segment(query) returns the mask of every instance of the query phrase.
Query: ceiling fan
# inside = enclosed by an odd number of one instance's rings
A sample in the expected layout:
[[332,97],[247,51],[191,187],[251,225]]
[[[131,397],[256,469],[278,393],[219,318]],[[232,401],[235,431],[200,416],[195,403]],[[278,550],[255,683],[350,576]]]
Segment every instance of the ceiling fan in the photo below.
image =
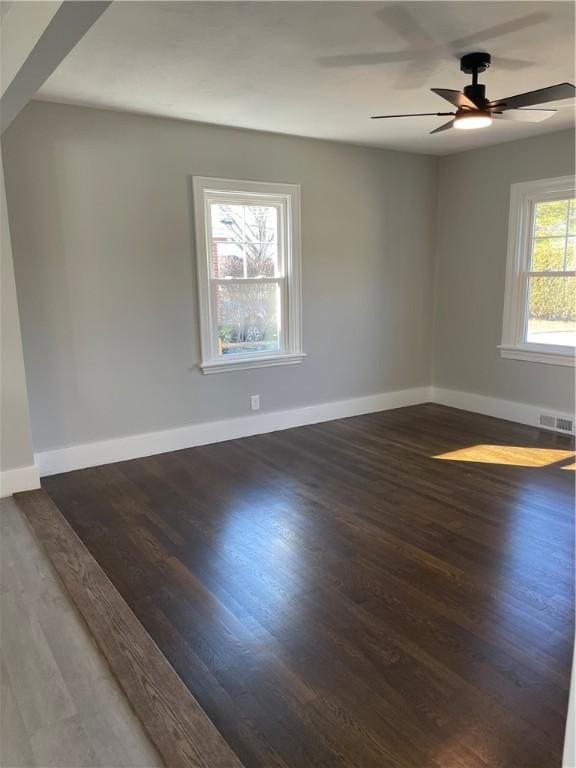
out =
[[478,83],[478,75],[490,68],[491,58],[490,54],[483,52],[473,52],[460,58],[460,68],[462,72],[472,75],[472,83],[464,87],[463,92],[432,87],[432,91],[448,101],[456,108],[456,112],[423,113],[373,116],[372,119],[379,119],[422,116],[450,116],[454,118],[433,130],[432,134],[453,128],[464,129],[475,129],[490,126],[494,119],[516,120],[538,122],[550,117],[558,110],[554,109],[542,109],[534,106],[542,104],[573,98],[576,92],[575,86],[567,82],[492,101],[486,98],[484,85]]

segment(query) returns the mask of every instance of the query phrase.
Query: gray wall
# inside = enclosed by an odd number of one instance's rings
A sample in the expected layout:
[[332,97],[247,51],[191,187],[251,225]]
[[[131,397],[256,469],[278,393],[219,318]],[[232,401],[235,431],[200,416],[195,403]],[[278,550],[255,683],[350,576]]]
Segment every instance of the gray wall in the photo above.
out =
[[[6,132],[3,142],[35,450],[40,450],[248,414],[249,394],[261,393],[261,409],[281,409],[429,384],[431,368],[431,330],[437,160],[428,157],[283,136],[67,106],[32,102]],[[292,182],[302,184],[303,322],[304,349],[310,355],[302,365],[204,376],[198,370],[199,334],[187,174]]]
[[7,215],[4,176],[0,157],[1,214],[0,277],[1,290],[0,343],[0,361],[1,375],[0,398],[0,471],[8,470],[30,466],[34,464],[31,441],[28,403],[16,292],[9,224]]
[[434,350],[433,383],[439,386],[571,412],[574,406],[574,369],[552,365],[506,359],[501,358],[497,346],[501,340],[508,229],[510,185],[515,182],[566,175],[574,172],[574,131],[564,131],[444,157],[439,161],[435,345]]

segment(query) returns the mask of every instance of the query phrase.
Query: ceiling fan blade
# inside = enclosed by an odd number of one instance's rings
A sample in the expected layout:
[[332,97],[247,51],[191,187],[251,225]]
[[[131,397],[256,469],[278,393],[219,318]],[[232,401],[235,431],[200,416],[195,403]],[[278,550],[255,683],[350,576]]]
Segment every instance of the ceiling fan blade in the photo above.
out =
[[557,112],[557,110],[537,109],[517,109],[515,110],[508,110],[500,114],[492,112],[492,116],[497,119],[510,121],[523,122],[541,122],[550,118]]
[[442,125],[430,132],[432,134],[438,133],[444,131],[451,129],[454,123],[454,119]]
[[455,114],[451,112],[444,113],[416,113],[404,114],[384,115],[380,115],[372,116],[371,119],[377,119],[398,118],[403,117],[426,116],[451,116]]
[[524,93],[490,102],[489,107],[498,106],[505,110],[516,109],[544,103],[554,102],[574,97],[576,92],[575,86],[569,82],[559,84]]
[[460,91],[447,89],[436,88],[432,88],[431,91],[450,102],[453,105],[459,108],[466,107],[472,109],[478,109],[477,105]]

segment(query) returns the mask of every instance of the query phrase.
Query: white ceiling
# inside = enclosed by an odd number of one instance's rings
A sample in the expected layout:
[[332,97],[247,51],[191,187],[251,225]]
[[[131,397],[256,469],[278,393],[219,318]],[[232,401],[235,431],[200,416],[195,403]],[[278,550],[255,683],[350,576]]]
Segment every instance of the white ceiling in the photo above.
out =
[[[502,97],[574,79],[574,5],[570,2],[498,2],[466,0],[458,2],[123,2],[116,0],[39,91],[40,99],[143,113],[441,155],[457,151],[558,130],[574,124],[574,109],[566,106],[543,124],[503,123],[473,132],[451,131],[431,136],[429,132],[447,120],[437,116],[371,122],[371,114],[450,111],[451,106],[428,90],[432,87],[461,89],[470,79],[459,71],[458,54],[484,49],[493,55],[493,66],[483,77],[490,98]],[[375,62],[350,64],[330,57],[376,53]]]

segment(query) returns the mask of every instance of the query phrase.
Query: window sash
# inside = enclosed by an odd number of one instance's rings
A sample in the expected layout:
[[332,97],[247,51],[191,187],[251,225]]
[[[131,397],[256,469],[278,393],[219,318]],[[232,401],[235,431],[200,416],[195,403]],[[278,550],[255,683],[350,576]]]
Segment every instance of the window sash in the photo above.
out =
[[[530,240],[528,259],[528,267],[532,264],[534,256],[534,251],[535,243],[546,240],[557,240],[564,241],[563,268],[559,270],[547,270],[558,275],[564,274],[568,275],[566,268],[568,253],[568,247],[572,237],[576,243],[576,232],[571,234],[570,229],[571,210],[574,197],[573,195],[559,197],[545,197],[542,199],[534,198],[531,202],[529,214],[531,218],[530,230],[532,234]],[[569,202],[566,215],[566,225],[565,232],[560,235],[538,235],[534,234],[536,229],[536,211],[538,203],[543,202],[554,202],[567,199]],[[529,276],[536,275],[537,271],[529,271]]]
[[552,278],[565,277],[572,277],[576,276],[576,271],[566,270],[560,270],[554,271],[550,270],[548,271],[529,271],[525,274],[529,277],[548,277]]
[[576,277],[576,271],[564,272],[558,272],[554,273],[546,272],[526,272],[523,277],[522,283],[523,309],[521,318],[520,333],[520,344],[524,346],[539,348],[545,346],[551,346],[558,347],[565,350],[574,350],[576,347],[568,345],[548,345],[542,342],[534,342],[528,341],[529,302],[530,278],[534,277],[539,278],[561,278]]
[[[250,352],[249,354],[254,356],[266,356],[272,354],[281,354],[287,351],[287,295],[287,280],[283,277],[275,278],[210,278],[210,295],[212,310],[212,338],[216,348],[213,359],[221,359],[227,357],[220,352],[218,346],[218,324],[217,301],[217,289],[219,285],[229,286],[234,285],[244,286],[246,285],[271,284],[279,286],[279,310],[280,322],[278,350],[266,350]],[[245,353],[243,357],[249,355]]]
[[532,239],[534,241],[540,240],[555,239],[559,239],[563,240],[567,239],[571,237],[576,237],[576,235],[569,233],[570,234],[556,235],[551,235],[533,236]]
[[287,280],[282,274],[278,276],[270,277],[260,277],[250,278],[238,277],[210,278],[210,282],[226,285],[237,283],[240,284],[274,283],[275,283]]
[[[241,240],[215,241],[235,243],[245,249],[246,245],[266,244],[275,246],[277,250],[277,262],[276,267],[278,276],[286,277],[286,263],[285,252],[287,240],[286,232],[289,222],[286,199],[275,196],[263,194],[257,196],[241,193],[213,192],[205,195],[204,202],[204,210],[208,255],[211,256],[214,241],[212,234],[212,223],[211,208],[212,204],[228,204],[232,205],[272,207],[277,208],[277,239],[271,242],[263,241]],[[210,260],[208,273],[211,279],[215,279],[212,274],[212,264]],[[244,265],[246,270],[246,257],[244,249]]]

